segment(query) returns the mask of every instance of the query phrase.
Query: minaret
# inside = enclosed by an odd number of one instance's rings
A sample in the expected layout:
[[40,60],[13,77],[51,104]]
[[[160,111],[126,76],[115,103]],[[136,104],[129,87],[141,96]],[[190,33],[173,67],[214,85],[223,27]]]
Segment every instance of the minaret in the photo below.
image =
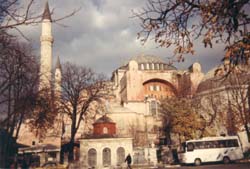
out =
[[61,90],[62,92],[61,86],[62,76],[62,72],[61,72],[62,70],[60,60],[58,55],[55,69],[55,79],[54,77],[55,81],[54,89],[55,93],[55,95],[59,100],[61,97]]
[[52,19],[51,21],[51,16],[49,8],[48,2],[47,0],[45,7],[42,19],[42,31],[40,39],[41,45],[40,67],[40,80],[39,89],[41,90],[45,88],[47,88],[51,89],[52,71],[52,48],[53,40],[51,26]]

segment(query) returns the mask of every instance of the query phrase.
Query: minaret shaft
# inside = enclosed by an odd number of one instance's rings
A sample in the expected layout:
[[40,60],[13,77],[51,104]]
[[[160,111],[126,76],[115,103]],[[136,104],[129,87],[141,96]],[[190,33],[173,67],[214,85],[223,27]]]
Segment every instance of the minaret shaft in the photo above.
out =
[[58,56],[55,70],[55,84],[54,88],[56,97],[59,99],[61,98],[62,86],[61,88],[62,77],[61,66],[59,57]]
[[41,90],[45,88],[51,89],[52,73],[52,47],[53,41],[51,25],[51,20],[47,19],[43,19],[42,24],[42,31],[40,39],[41,44],[41,48],[40,69],[40,82],[39,89]]
[[61,98],[61,91],[62,93],[61,84],[61,78],[62,80],[61,70],[57,69],[55,71],[55,84],[54,89],[55,87],[54,91],[55,89],[55,95],[59,98]]

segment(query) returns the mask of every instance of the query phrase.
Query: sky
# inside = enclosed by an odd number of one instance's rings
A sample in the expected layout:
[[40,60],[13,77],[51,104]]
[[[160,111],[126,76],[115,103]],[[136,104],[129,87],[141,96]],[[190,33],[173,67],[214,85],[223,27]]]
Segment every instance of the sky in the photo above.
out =
[[[159,56],[167,60],[167,58],[173,55],[172,50],[167,48],[160,48],[156,46],[153,41],[149,41],[143,46],[137,38],[137,34],[140,30],[140,23],[138,19],[132,17],[132,10],[137,11],[146,6],[147,0],[49,0],[50,10],[54,9],[54,12],[52,16],[53,19],[59,18],[66,15],[74,10],[81,8],[75,15],[61,21],[53,24],[53,35],[54,39],[53,50],[53,57],[55,61],[58,55],[62,63],[69,62],[84,66],[87,66],[99,73],[103,73],[110,76],[114,70],[121,66],[124,62],[128,61],[131,57],[142,54],[147,55],[147,54]],[[201,42],[197,41],[196,43],[196,51],[195,55],[186,57],[185,62],[173,64],[179,69],[186,69],[194,62],[200,62],[204,72],[206,72],[215,66],[221,63],[221,60],[224,54],[224,45],[218,45],[212,48],[214,49],[205,48]],[[29,39],[35,52],[39,55],[40,45],[40,38],[41,24],[31,25],[21,27],[22,31]],[[43,12],[46,0],[35,0],[35,3],[32,8],[33,11],[41,13]]]

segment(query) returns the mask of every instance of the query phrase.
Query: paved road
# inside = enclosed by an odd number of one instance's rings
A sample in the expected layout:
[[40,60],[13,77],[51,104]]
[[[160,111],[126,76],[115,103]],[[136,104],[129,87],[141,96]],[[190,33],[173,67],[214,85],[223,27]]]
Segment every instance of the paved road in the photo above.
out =
[[[236,163],[234,164],[226,164],[228,165],[220,164],[210,164],[198,166],[199,167],[193,166],[186,166],[172,167],[168,167],[166,168],[175,169],[173,168],[180,169],[250,169],[250,163]],[[157,168],[160,169],[167,169],[165,168]]]

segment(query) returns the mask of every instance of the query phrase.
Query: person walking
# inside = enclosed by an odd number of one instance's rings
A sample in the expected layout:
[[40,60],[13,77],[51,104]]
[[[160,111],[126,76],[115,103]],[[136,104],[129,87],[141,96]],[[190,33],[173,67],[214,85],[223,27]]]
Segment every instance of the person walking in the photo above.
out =
[[132,163],[132,159],[130,154],[128,154],[125,160],[126,163],[127,161],[127,168],[132,169],[131,164]]

